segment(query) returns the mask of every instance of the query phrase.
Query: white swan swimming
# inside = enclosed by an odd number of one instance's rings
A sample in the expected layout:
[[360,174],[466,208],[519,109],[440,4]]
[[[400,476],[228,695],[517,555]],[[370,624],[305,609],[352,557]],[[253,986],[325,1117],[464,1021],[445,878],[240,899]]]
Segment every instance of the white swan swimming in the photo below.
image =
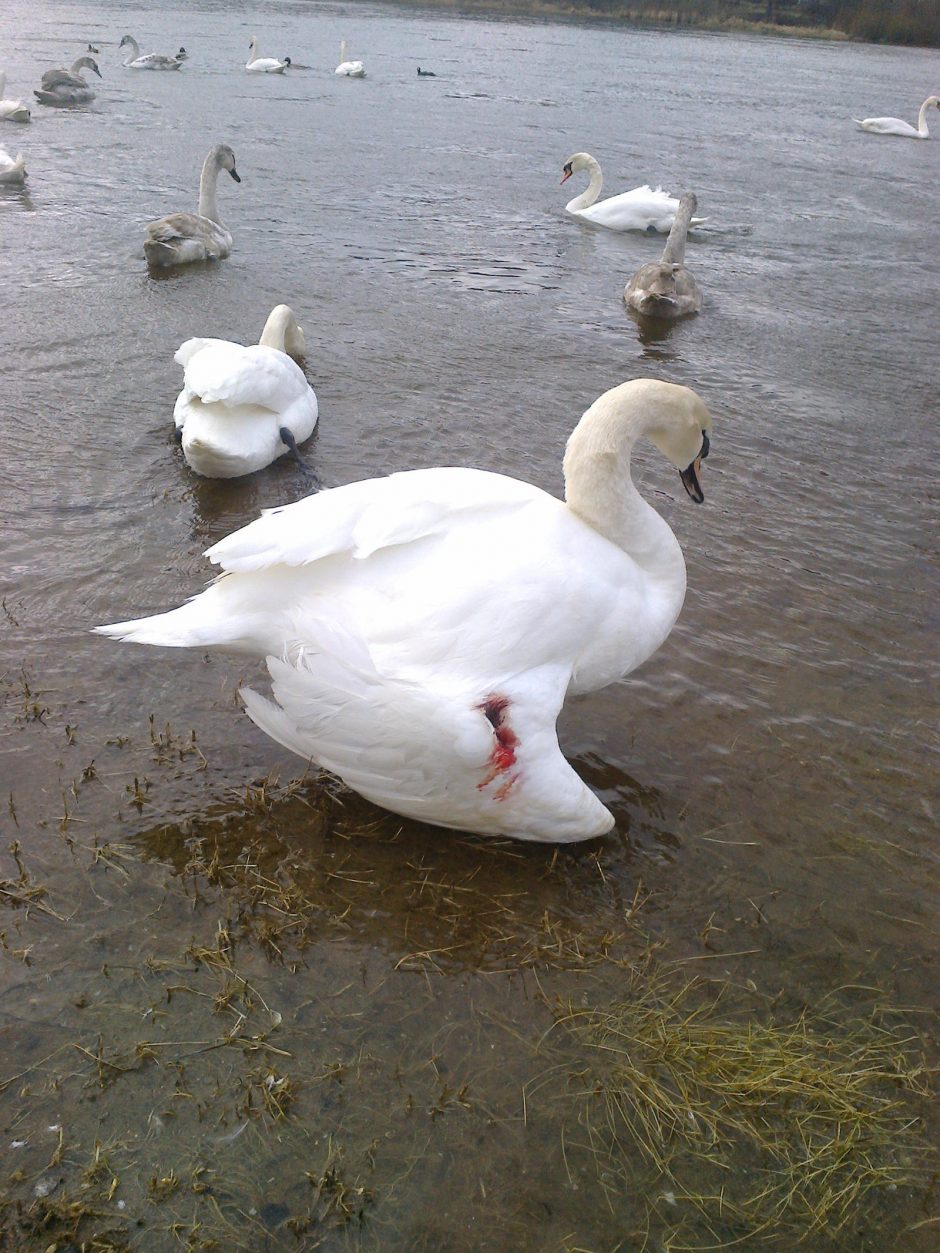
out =
[[624,289],[624,299],[627,305],[643,316],[667,319],[674,319],[700,311],[702,304],[702,296],[695,279],[684,263],[685,246],[690,222],[697,204],[695,195],[688,191],[679,198],[679,206],[660,261],[642,265]]
[[444,468],[409,471],[334,488],[268,512],[207,550],[225,573],[198,596],[166,614],[96,628],[104,636],[154,645],[220,649],[267,660],[275,702],[246,689],[242,694],[250,717],[280,744],[340,775],[353,790],[397,813],[435,824],[529,840],[571,842],[603,834],[615,819],[562,757],[554,725],[567,693],[589,692],[619,680],[653,654],[668,636],[683,604],[687,577],[681,547],[667,523],[641,496],[630,478],[631,449],[645,435],[679,471],[691,499],[701,503],[700,466],[709,449],[711,418],[701,398],[687,388],[644,378],[618,385],[593,402],[569,439],[565,456],[565,503],[526,482],[476,469]]
[[6,82],[6,72],[0,69],[0,120],[19,122],[28,122],[30,118],[30,111],[28,106],[19,99],[3,98]]
[[891,117],[868,118],[863,120],[853,119],[859,128],[871,133],[919,139],[928,139],[927,115],[930,108],[935,106],[940,110],[940,98],[934,95],[927,98],[920,107],[916,128],[902,119]]
[[230,254],[233,242],[231,233],[221,220],[217,205],[217,182],[220,171],[226,170],[237,183],[241,181],[235,167],[235,158],[232,149],[224,144],[216,144],[207,154],[201,171],[198,209],[197,213],[181,212],[167,215],[148,224],[144,250],[147,260],[151,265],[162,267],[198,261],[222,259]]
[[285,58],[281,61],[271,57],[260,57],[258,53],[258,41],[256,36],[252,36],[249,45],[249,58],[245,67],[249,72],[276,73],[284,73],[290,65],[290,58]]
[[361,78],[366,76],[365,66],[362,61],[347,60],[347,41],[342,39],[340,47],[340,61],[334,72],[337,75]]
[[259,470],[290,451],[303,464],[296,447],[312,435],[318,416],[317,397],[295,359],[305,354],[304,335],[289,305],[276,306],[267,319],[258,345],[246,346],[218,339],[194,338],[183,343],[173,358],[184,367],[184,385],[174,408],[174,421],[186,461],[196,473],[209,478],[234,478]]
[[[574,216],[614,231],[651,230],[666,234],[670,229],[680,202],[660,188],[653,189],[646,185],[595,203],[603,185],[603,178],[600,165],[594,157],[587,153],[580,152],[572,155],[564,164],[562,184],[577,171],[586,170],[590,172],[590,181],[586,190],[566,204],[566,211]],[[697,224],[705,219],[693,218],[692,223]]]
[[128,52],[122,64],[126,68],[150,70],[177,70],[181,68],[182,62],[179,58],[160,54],[147,54],[141,55],[138,43],[131,35],[127,34],[120,40],[119,49],[127,46]]
[[92,70],[97,76],[101,77],[97,64],[91,56],[83,55],[74,62],[69,70],[63,68],[46,71],[43,75],[40,90],[34,90],[34,94],[41,103],[55,105],[69,105],[89,102],[95,98],[96,93],[93,87],[89,85],[79,72],[83,67]]
[[14,159],[4,148],[0,147],[0,184],[23,184],[27,174],[24,157],[20,154]]

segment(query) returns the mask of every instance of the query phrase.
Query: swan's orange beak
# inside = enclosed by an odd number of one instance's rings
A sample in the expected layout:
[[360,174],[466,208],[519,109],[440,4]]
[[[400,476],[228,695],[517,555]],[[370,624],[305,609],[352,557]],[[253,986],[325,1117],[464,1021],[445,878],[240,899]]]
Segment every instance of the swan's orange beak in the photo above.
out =
[[561,181],[562,185],[567,179],[571,177],[573,172],[570,165],[566,165],[563,169],[563,176]]
[[690,498],[697,504],[703,503],[704,495],[699,480],[701,469],[702,457],[697,457],[684,471],[680,471],[680,476],[684,486]]

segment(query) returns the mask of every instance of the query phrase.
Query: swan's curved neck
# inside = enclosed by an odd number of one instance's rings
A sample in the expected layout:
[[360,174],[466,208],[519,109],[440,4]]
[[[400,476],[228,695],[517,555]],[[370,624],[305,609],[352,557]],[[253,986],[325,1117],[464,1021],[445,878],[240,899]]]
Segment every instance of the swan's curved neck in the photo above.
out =
[[126,66],[139,57],[140,53],[139,46],[136,40],[132,36],[127,36],[125,42],[128,48],[127,54],[123,63]]
[[250,39],[248,64],[252,63],[259,58],[257,37],[254,36]]
[[929,137],[929,132],[927,125],[927,117],[928,111],[933,103],[933,98],[928,98],[922,105],[919,111],[917,128],[918,134],[922,137]]
[[219,169],[214,151],[208,155],[203,165],[200,180],[198,214],[222,225],[218,211],[216,194]]
[[305,351],[305,342],[302,330],[289,306],[280,305],[273,309],[266,322],[258,345],[274,348],[295,357],[303,356]]
[[592,158],[586,167],[590,172],[590,179],[587,189],[568,203],[566,207],[567,211],[574,212],[589,207],[595,203],[600,193],[603,183],[603,176],[599,163]]
[[665,520],[644,500],[632,481],[631,456],[636,439],[656,427],[662,415],[649,405],[624,411],[618,404],[618,388],[600,397],[585,413],[569,439],[564,460],[566,502],[570,510],[629,555],[660,588],[670,606],[681,607],[686,585],[685,563],[679,543]]
[[90,59],[86,56],[81,56],[71,65],[70,74],[79,75],[81,70],[85,68],[90,68]]

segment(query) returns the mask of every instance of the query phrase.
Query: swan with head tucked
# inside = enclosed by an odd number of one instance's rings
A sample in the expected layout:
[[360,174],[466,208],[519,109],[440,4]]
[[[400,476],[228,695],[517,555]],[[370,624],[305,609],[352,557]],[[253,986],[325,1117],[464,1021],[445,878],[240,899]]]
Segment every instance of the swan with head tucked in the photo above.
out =
[[337,75],[361,78],[365,77],[366,73],[364,65],[362,61],[347,60],[347,41],[342,39],[340,47],[340,61],[334,72]]
[[24,157],[20,153],[14,159],[4,148],[0,147],[0,184],[9,184],[16,185],[23,184],[27,174]]
[[697,204],[695,195],[689,191],[680,197],[679,206],[660,261],[644,264],[625,287],[624,300],[628,306],[643,316],[667,319],[674,319],[700,311],[702,304],[702,296],[694,277],[684,264],[685,246],[690,222]]
[[295,358],[304,358],[305,338],[289,305],[275,306],[266,322],[258,345],[245,346],[220,339],[194,338],[183,343],[173,358],[184,367],[184,385],[173,409],[176,429],[186,461],[196,473],[209,478],[234,478],[260,470],[290,451],[303,466],[297,447],[313,433],[318,417],[317,398]]
[[3,98],[6,82],[6,72],[0,69],[0,121],[5,120],[23,123],[30,121],[30,109],[19,99]]
[[290,65],[290,58],[279,59],[268,57],[261,57],[258,53],[258,41],[256,36],[252,36],[249,45],[249,58],[245,67],[247,71],[266,73],[284,73]]
[[[649,230],[665,233],[669,231],[680,202],[660,188],[653,189],[646,185],[595,203],[603,185],[603,177],[599,163],[592,155],[583,152],[574,154],[564,163],[562,183],[578,171],[587,170],[591,177],[586,190],[566,204],[566,211],[578,218],[614,231]],[[705,219],[693,218],[691,224],[697,224]]]
[[231,233],[221,220],[217,205],[217,182],[220,171],[227,171],[236,182],[241,181],[235,167],[234,153],[228,145],[218,143],[207,154],[201,171],[198,208],[197,213],[181,212],[167,215],[148,224],[144,250],[148,263],[160,267],[182,264],[197,261],[222,259],[230,254],[233,242]]
[[95,98],[96,93],[79,72],[83,68],[89,69],[101,78],[100,70],[92,57],[85,55],[80,57],[74,62],[69,70],[63,68],[46,71],[42,76],[41,89],[34,90],[34,94],[41,103],[55,105],[69,105],[89,102]]
[[141,55],[138,43],[131,35],[127,34],[120,41],[119,48],[128,47],[128,52],[122,64],[126,68],[149,70],[177,70],[181,68],[182,62],[179,58],[160,54],[147,54]]
[[940,98],[933,94],[925,100],[919,109],[917,128],[902,119],[891,117],[868,118],[863,120],[853,119],[859,128],[871,133],[919,139],[928,139],[927,115],[930,108],[935,106],[940,110]]
[[664,519],[642,498],[631,480],[632,446],[644,436],[678,469],[690,498],[701,503],[700,460],[708,454],[711,419],[702,399],[688,388],[646,379],[616,385],[591,404],[568,441],[564,460],[565,502],[522,480],[469,468],[422,469],[337,487],[273,510],[210,548],[206,555],[225,573],[186,605],[156,616],[99,627],[98,633],[124,640],[170,647],[214,648],[265,660],[273,685],[273,702],[248,689],[242,692],[248,714],[262,730],[289,749],[339,775],[353,790],[394,812],[438,825],[535,841],[570,842],[602,835],[615,819],[563,758],[554,725],[567,694],[590,692],[621,679],[652,655],[669,635],[684,601],[687,573],[680,545]]

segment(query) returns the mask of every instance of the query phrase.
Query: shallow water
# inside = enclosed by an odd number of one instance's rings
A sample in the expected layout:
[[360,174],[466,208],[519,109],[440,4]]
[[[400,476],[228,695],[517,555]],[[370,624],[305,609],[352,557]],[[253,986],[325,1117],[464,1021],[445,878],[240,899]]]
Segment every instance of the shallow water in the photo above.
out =
[[[0,856],[0,1200],[95,1193],[99,1229],[147,1250],[213,1238],[232,1248],[294,1247],[300,1214],[327,1247],[639,1248],[680,1221],[639,1161],[626,1187],[604,1185],[563,1090],[538,1085],[553,1063],[543,1050],[557,1002],[594,1006],[618,997],[628,962],[652,943],[666,965],[734,989],[742,1013],[903,1005],[929,1053],[936,1044],[936,627],[936,199],[940,146],[860,135],[850,118],[891,112],[910,118],[940,77],[937,54],[914,50],[476,19],[373,6],[212,4],[130,10],[117,4],[53,3],[0,17],[9,95],[29,95],[45,69],[100,46],[98,98],[84,109],[36,109],[29,127],[4,124],[0,143],[27,156],[28,189],[0,188],[4,391],[2,688],[4,848],[18,839],[24,868]],[[240,483],[210,484],[191,476],[171,440],[177,345],[193,333],[251,341],[277,302],[290,302],[304,326],[322,421],[306,453],[325,485],[426,464],[475,464],[559,489],[562,444],[582,410],[609,385],[646,374],[695,387],[716,418],[700,509],[654,456],[641,458],[645,488],[674,527],[688,557],[689,593],[678,630],[637,677],[567,706],[562,745],[619,819],[610,838],[557,854],[416,827],[312,779],[293,795],[269,781],[297,779],[303,769],[236,709],[237,663],[115,645],[87,634],[91,625],[169,608],[204,585],[204,547],[268,507],[305,490],[288,461]],[[610,193],[646,181],[695,190],[706,218],[686,256],[706,296],[703,314],[661,335],[636,327],[621,303],[622,286],[663,240],[594,231],[564,217],[561,163],[580,148],[601,159]],[[152,279],[140,253],[145,221],[194,204],[201,157],[220,139],[233,145],[243,183],[220,183],[220,207],[236,238],[229,261]],[[845,1248],[928,1248],[932,1203],[902,1189],[844,1232]],[[129,29],[145,51],[190,50],[179,74],[122,71],[116,44]],[[252,32],[263,51],[310,66],[280,77],[241,73]],[[363,82],[332,75],[340,37],[369,68]],[[284,1119],[264,1103],[285,1075],[295,1086]],[[709,1242],[690,1216],[686,1248]]]

